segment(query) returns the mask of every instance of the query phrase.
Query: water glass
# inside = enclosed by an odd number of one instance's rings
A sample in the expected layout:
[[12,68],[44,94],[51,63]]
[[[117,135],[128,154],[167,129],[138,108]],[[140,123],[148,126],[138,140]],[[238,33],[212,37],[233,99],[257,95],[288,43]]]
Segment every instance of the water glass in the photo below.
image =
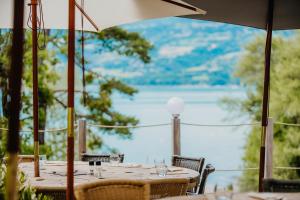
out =
[[166,176],[168,169],[166,163],[165,165],[165,161],[164,159],[160,161],[156,160],[153,162],[155,162],[155,166],[156,172],[158,175],[158,176],[162,177]]
[[96,177],[100,179],[101,177],[102,179],[102,174],[101,161],[96,161],[95,172],[94,173]]
[[116,164],[120,163],[120,158],[118,154],[114,154],[110,155],[110,163],[112,164]]
[[39,167],[42,168],[45,164],[47,160],[46,155],[39,155]]
[[89,161],[89,167],[90,175],[94,175],[94,167],[95,169],[94,165],[94,161]]

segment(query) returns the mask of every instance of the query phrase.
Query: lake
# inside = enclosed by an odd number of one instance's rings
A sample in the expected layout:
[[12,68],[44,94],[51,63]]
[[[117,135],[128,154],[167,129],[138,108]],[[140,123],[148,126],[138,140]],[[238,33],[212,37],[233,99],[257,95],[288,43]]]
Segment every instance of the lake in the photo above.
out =
[[[168,99],[175,96],[184,99],[185,103],[185,109],[180,117],[182,122],[201,124],[234,124],[247,122],[247,118],[233,118],[231,112],[223,108],[220,104],[220,100],[226,96],[238,98],[246,98],[245,91],[241,88],[232,87],[222,88],[213,88],[209,87],[205,88],[200,88],[189,86],[150,86],[138,86],[139,92],[133,99],[129,99],[124,96],[118,95],[114,95],[113,100],[115,109],[125,114],[134,116],[140,120],[140,125],[170,123],[171,121],[171,116],[166,109],[166,103]],[[211,163],[218,169],[236,169],[242,166],[243,147],[245,144],[247,133],[250,127],[243,127],[239,128],[233,127],[198,127],[181,125],[181,147],[182,155],[194,157],[206,157],[206,163]],[[125,154],[125,162],[133,162],[153,164],[154,160],[163,158],[170,164],[172,152],[172,137],[171,126],[164,126],[160,127],[142,128],[132,130],[134,137],[130,140],[125,140],[119,137],[100,133],[103,138],[106,145],[116,148],[121,152]],[[211,187],[217,184],[222,187],[226,187],[229,184],[235,184],[236,178],[241,174],[238,172],[216,172],[209,178],[208,183]]]

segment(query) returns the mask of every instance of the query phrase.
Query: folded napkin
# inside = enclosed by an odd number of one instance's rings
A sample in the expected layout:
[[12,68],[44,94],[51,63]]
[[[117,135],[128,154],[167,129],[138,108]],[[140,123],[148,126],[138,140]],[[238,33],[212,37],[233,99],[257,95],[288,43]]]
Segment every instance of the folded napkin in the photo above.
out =
[[151,169],[150,172],[150,174],[157,174],[157,173],[156,169]]
[[167,175],[175,175],[186,174],[190,174],[187,172],[182,172],[179,171],[175,172],[167,172]]
[[105,166],[116,167],[121,167],[124,166],[120,163],[117,163],[115,164],[107,163],[109,164]]
[[[45,160],[44,165],[51,166],[63,166],[67,165],[67,162],[65,161],[46,161]],[[74,164],[77,165],[86,165],[89,163],[85,162],[79,161],[74,161]]]
[[80,161],[74,161],[74,165],[88,165],[88,162]]
[[284,197],[278,194],[270,193],[262,193],[250,192],[252,193],[248,193],[248,196],[253,199],[262,200],[282,200],[283,198]]
[[44,165],[49,166],[65,166],[67,163],[64,161],[46,161],[44,164]]
[[[62,176],[67,176],[67,172],[65,171],[52,171],[51,174]],[[82,172],[78,170],[74,170],[74,176],[84,175],[88,175],[87,174],[86,172]]]
[[154,165],[142,165],[141,167],[144,169],[150,169],[155,168]]
[[[186,174],[190,174],[186,172],[167,172],[166,176],[167,175],[175,175]],[[157,174],[157,172],[152,170],[151,169],[150,174]]]
[[174,172],[179,171],[183,171],[183,169],[178,167],[168,167],[168,172]]
[[139,168],[143,166],[140,164],[127,163],[122,165],[122,166],[126,168]]

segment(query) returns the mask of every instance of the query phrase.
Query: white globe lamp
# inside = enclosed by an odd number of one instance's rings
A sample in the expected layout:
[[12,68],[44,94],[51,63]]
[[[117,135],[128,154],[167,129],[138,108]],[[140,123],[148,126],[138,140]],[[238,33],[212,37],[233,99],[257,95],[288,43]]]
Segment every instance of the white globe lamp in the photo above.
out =
[[173,155],[180,155],[181,153],[181,148],[180,129],[180,117],[179,119],[180,114],[184,111],[184,100],[178,97],[173,97],[168,100],[166,107],[169,113],[172,114],[173,118],[172,121],[172,125],[173,147]]
[[179,116],[184,110],[184,100],[178,97],[173,97],[169,99],[166,106],[169,113],[173,115],[174,116]]

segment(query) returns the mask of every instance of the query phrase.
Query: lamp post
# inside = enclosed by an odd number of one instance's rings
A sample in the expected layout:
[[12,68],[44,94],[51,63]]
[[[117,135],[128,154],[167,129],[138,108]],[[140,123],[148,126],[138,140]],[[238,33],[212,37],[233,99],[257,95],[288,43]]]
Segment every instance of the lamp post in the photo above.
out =
[[166,106],[167,106],[167,109],[172,116],[173,117],[172,122],[172,126],[173,144],[173,155],[180,155],[181,153],[180,134],[180,114],[183,112],[184,108],[184,103],[183,99],[177,97],[173,97],[169,99]]

